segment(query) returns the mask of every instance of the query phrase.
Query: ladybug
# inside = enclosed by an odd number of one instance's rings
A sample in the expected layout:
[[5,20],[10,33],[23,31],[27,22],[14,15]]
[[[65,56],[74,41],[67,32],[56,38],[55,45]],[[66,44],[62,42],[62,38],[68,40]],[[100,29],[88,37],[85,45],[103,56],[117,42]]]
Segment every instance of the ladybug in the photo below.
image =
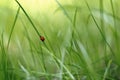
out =
[[40,40],[43,41],[45,40],[44,36],[40,36]]

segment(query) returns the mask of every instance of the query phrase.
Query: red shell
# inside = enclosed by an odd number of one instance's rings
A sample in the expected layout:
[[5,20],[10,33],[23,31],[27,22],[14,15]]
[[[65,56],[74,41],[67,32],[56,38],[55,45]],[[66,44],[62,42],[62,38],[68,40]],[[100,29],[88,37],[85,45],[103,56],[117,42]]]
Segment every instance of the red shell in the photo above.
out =
[[40,40],[43,41],[46,39],[42,36],[40,36]]

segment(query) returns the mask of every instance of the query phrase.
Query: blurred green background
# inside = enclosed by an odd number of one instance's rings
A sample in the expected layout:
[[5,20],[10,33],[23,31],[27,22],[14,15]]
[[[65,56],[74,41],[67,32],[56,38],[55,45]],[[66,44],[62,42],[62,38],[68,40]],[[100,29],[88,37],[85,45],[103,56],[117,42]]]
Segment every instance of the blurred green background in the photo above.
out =
[[[0,61],[0,74],[1,80],[120,80],[119,73],[120,75],[120,41],[119,43],[120,36],[120,32],[119,34],[120,26],[119,28],[120,22],[120,11],[119,9],[120,1],[116,0],[87,0],[87,2],[83,0],[19,0],[19,2],[23,7],[27,13],[37,29],[39,31],[40,35],[45,37],[45,41],[43,43],[40,39],[40,36],[35,32],[37,32],[31,24],[30,20],[26,16],[21,8],[14,27],[13,26],[19,5],[13,0],[1,0],[0,3]],[[8,48],[8,46],[9,39],[10,37],[10,43]],[[12,30],[12,35],[11,33]]]

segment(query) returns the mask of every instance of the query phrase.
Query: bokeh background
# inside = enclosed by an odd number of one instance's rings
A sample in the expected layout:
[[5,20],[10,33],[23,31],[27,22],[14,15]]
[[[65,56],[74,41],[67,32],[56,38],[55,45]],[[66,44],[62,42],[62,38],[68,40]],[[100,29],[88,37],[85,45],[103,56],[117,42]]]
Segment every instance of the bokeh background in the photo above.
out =
[[[40,35],[45,37],[45,41],[43,43],[40,39],[40,36],[36,32],[30,21],[26,16],[24,12],[20,9],[15,25],[13,26],[15,19],[16,14],[19,7],[15,0],[1,0],[0,3],[0,61],[0,76],[2,80],[75,80],[120,80],[119,73],[120,75],[120,41],[119,43],[120,35],[119,33],[120,27],[119,28],[120,22],[120,8],[119,10],[120,1],[118,0],[60,0],[20,0],[18,1],[23,7],[27,13],[37,29],[39,31]],[[9,38],[10,38],[9,48],[8,46]]]

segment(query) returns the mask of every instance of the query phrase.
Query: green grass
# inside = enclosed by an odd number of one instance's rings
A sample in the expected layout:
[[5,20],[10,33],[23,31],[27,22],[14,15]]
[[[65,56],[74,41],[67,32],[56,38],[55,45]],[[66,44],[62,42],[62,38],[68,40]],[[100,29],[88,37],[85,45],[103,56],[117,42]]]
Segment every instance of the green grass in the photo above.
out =
[[[119,14],[117,14],[117,7],[115,6],[117,1],[110,0],[106,2],[106,1],[102,0],[96,1],[91,2],[87,0],[71,0],[72,4],[68,1],[64,1],[54,0],[56,7],[52,9],[48,10],[48,13],[42,12],[40,10],[40,15],[35,15],[30,12],[20,1],[14,0],[15,4],[17,5],[17,9],[15,10],[8,8],[4,8],[0,6],[1,10],[0,11],[1,16],[0,23],[0,76],[1,80],[119,80],[120,69],[119,65],[120,65],[119,59],[120,61],[119,46],[120,42],[119,41],[119,20],[120,22]],[[41,35],[45,37],[45,41],[41,41],[40,39]],[[99,5],[93,5],[94,2]],[[106,9],[107,6],[110,9]],[[109,5],[104,4],[110,4]]]

